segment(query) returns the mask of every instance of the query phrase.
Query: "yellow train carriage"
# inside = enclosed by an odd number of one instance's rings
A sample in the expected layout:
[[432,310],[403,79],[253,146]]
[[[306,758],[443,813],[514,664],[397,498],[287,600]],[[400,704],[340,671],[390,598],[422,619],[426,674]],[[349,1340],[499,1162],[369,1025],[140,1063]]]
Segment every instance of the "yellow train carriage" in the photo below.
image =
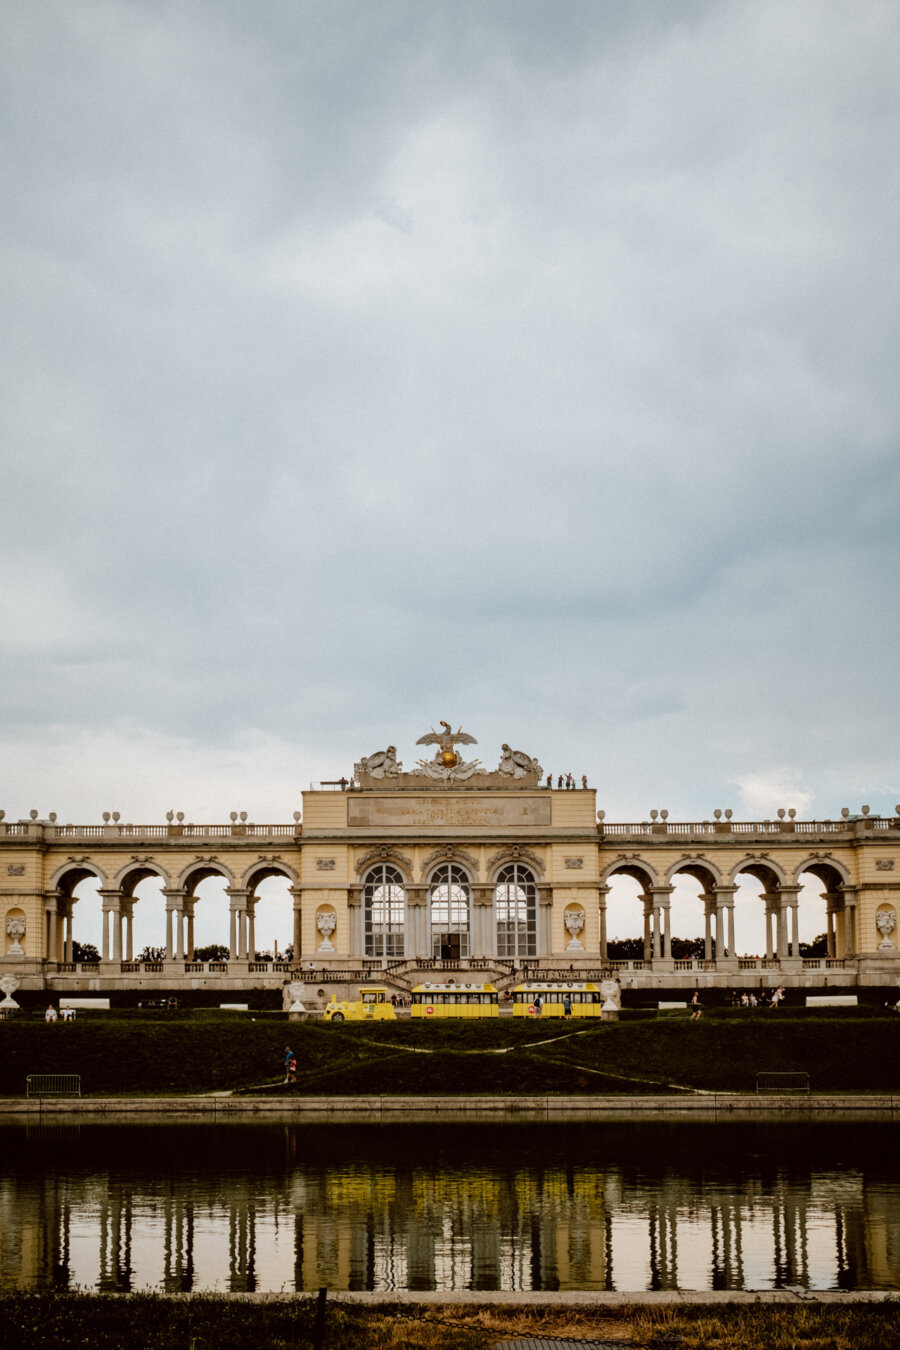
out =
[[411,998],[411,1017],[430,1019],[445,1018],[466,1019],[498,1016],[498,992],[495,986],[488,984],[426,984],[414,987]]
[[573,982],[557,983],[536,981],[516,985],[513,991],[513,1015],[519,1017],[565,1017],[567,1000],[572,1018],[601,1017],[603,999],[598,984],[587,982]]
[[348,1020],[396,1020],[396,1011],[386,987],[361,987],[359,1000],[340,1000],[334,995],[324,1011],[325,1020],[338,1023]]

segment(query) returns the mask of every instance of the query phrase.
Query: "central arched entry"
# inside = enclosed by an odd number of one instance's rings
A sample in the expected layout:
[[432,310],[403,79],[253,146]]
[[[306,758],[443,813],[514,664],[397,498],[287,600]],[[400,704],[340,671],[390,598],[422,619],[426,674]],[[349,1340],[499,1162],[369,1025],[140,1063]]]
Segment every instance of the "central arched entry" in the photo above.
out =
[[468,958],[470,941],[471,885],[467,872],[457,864],[448,862],[435,869],[430,880],[428,893],[433,957],[437,960],[464,960]]

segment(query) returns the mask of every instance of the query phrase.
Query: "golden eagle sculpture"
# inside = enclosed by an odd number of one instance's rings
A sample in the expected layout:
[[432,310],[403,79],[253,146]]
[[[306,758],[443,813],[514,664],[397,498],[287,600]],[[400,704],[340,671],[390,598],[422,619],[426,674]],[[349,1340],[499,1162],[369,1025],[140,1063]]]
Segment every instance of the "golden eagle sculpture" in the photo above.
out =
[[461,728],[454,734],[448,722],[442,720],[438,723],[445,730],[438,734],[433,729],[427,734],[417,740],[416,745],[425,745],[436,744],[439,748],[434,757],[446,768],[452,768],[460,762],[460,757],[456,754],[454,747],[456,743],[469,744],[477,744],[476,738],[467,733],[463,732]]

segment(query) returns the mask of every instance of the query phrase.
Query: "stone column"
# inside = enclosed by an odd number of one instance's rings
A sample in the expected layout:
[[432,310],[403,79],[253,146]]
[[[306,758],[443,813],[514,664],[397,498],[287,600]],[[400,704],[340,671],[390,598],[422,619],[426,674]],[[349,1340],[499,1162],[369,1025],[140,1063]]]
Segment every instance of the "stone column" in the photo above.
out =
[[231,887],[226,887],[225,892],[229,897],[230,921],[230,954],[231,960],[247,961],[247,941],[246,916],[249,894],[247,888]]
[[705,921],[704,944],[704,958],[707,962],[712,960],[712,918],[713,908],[715,903],[714,898],[707,894],[703,895],[704,905],[704,917]]
[[844,948],[843,955],[846,957],[856,955],[858,947],[858,936],[856,918],[856,903],[857,897],[855,889],[842,885],[841,890],[843,895],[844,935]]
[[46,934],[46,943],[47,959],[52,962],[57,963],[59,959],[57,937],[57,911],[58,899],[54,892],[51,902],[45,904]]
[[[717,967],[721,967],[724,962],[725,969],[738,970],[734,933],[734,897],[737,890],[737,886],[716,886],[714,890],[717,918],[717,950],[716,959]],[[726,918],[727,920],[727,944],[725,934]]]
[[363,917],[363,886],[350,886],[347,894],[348,916],[348,957],[357,958],[366,955],[364,948]]
[[193,896],[189,897],[185,897],[184,906],[184,910],[186,918],[187,931],[186,946],[186,958],[189,962],[194,960],[195,941],[194,934],[194,907],[195,901]]
[[130,898],[123,898],[122,904],[124,927],[124,960],[130,963],[133,959],[133,910],[134,900]]
[[[802,959],[799,954],[799,927],[798,910],[800,886],[781,886],[777,894],[778,929],[778,958],[781,963],[796,961],[802,970]],[[792,929],[792,940],[791,955],[788,954],[787,925],[787,910],[791,909]]]
[[64,960],[68,963],[72,963],[73,939],[73,913],[74,897],[68,897],[65,904],[65,917]]
[[406,888],[407,914],[407,936],[406,947],[407,959],[428,958],[432,956],[431,938],[428,926],[429,909],[427,899],[427,887],[423,884],[411,885]]
[[[671,960],[669,926],[670,904],[670,897],[675,887],[670,886],[652,887],[650,894],[651,899],[654,931],[652,948],[654,961],[658,962]],[[665,929],[665,945],[663,939]]]
[[113,944],[112,961],[122,961],[121,894],[118,889],[101,889],[97,892],[101,899],[102,907],[102,960],[110,960],[110,950],[109,929],[110,915],[113,915]]
[[764,893],[765,907],[766,933],[766,958],[770,960],[774,959],[773,930],[773,906],[775,902],[774,896],[769,893]]
[[256,897],[250,897],[248,900],[247,917],[248,931],[248,961],[256,961],[255,924],[255,913]]
[[302,953],[302,888],[293,885],[290,889],[293,905],[293,963],[299,963]]
[[607,910],[607,899],[610,888],[606,885],[599,887],[599,952],[601,961],[604,965],[608,960]]
[[484,959],[494,956],[496,944],[492,931],[493,907],[493,886],[484,883],[472,885],[472,905],[473,923],[471,956],[476,959]]
[[643,910],[644,924],[643,947],[643,957],[645,961],[652,960],[652,940],[651,931],[652,909],[652,899],[649,893],[643,894]]
[[552,954],[552,928],[553,890],[551,886],[543,885],[537,885],[539,910],[538,933],[538,959]]
[[827,937],[826,956],[833,959],[836,953],[835,940],[835,926],[834,922],[837,896],[830,892],[825,895],[827,907],[826,914],[826,931]]
[[162,893],[165,898],[166,908],[166,961],[176,960],[176,945],[173,939],[173,926],[175,926],[177,937],[177,959],[182,961],[184,956],[182,917],[186,891],[180,888],[163,888]]

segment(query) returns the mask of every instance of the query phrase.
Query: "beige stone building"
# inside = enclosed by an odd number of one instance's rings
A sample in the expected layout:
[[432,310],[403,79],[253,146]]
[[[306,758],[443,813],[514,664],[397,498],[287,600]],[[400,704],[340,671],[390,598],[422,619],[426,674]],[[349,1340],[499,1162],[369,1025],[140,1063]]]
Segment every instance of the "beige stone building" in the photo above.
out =
[[[496,770],[463,758],[455,747],[473,740],[445,725],[422,740],[438,750],[405,773],[392,746],[357,763],[353,778],[309,790],[291,823],[259,825],[234,816],[230,823],[198,825],[173,816],[163,824],[135,825],[107,816],[102,824],[62,824],[56,819],[0,820],[0,909],[3,915],[1,974],[15,974],[23,988],[86,993],[126,988],[224,990],[280,986],[290,970],[313,968],[325,980],[359,981],[377,972],[401,991],[428,977],[422,971],[472,972],[504,983],[529,970],[585,974],[615,968],[626,988],[714,985],[891,985],[900,975],[896,916],[900,883],[900,815],[804,822],[783,811],[774,820],[738,822],[718,811],[707,822],[672,821],[661,811],[642,822],[609,823],[587,786],[551,786],[534,758],[503,745]],[[275,875],[287,881],[294,906],[292,961],[256,960],[255,915],[260,883]],[[639,960],[609,961],[606,915],[610,888],[621,874],[635,879],[642,898],[644,950]],[[196,888],[210,876],[224,880],[230,905],[229,957],[212,963],[193,959]],[[680,875],[698,882],[705,921],[705,955],[678,961],[671,956],[670,896]],[[165,903],[165,952],[156,961],[138,961],[132,937],[136,886],[158,877]],[[759,882],[766,920],[767,950],[749,958],[735,949],[734,908],[738,877],[748,875]],[[827,906],[828,954],[805,960],[799,953],[798,909],[801,875],[818,883]],[[78,885],[90,877],[99,882],[103,916],[100,960],[73,961]]]

